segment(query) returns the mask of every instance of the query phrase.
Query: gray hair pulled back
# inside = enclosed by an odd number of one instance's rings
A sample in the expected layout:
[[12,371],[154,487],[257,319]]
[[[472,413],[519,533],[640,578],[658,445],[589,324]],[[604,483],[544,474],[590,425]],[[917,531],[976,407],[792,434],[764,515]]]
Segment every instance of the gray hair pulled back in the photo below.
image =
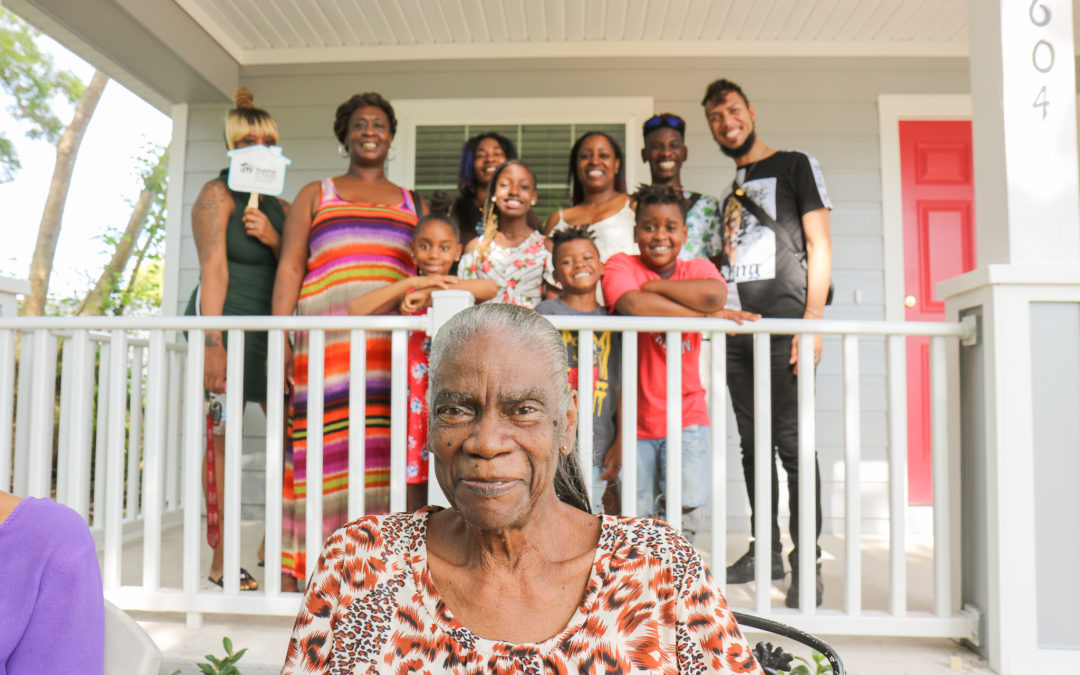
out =
[[[570,404],[570,392],[567,380],[567,363],[566,348],[560,333],[546,318],[529,308],[504,303],[489,303],[469,307],[450,318],[440,329],[431,343],[429,359],[429,409],[436,391],[442,387],[442,364],[446,357],[459,351],[475,336],[497,333],[508,334],[509,338],[521,351],[521,358],[537,358],[550,365],[551,380],[560,383],[557,415],[561,417]],[[587,512],[591,512],[582,471],[575,450],[565,455],[561,453],[554,480],[556,493],[560,500]],[[537,351],[525,357],[523,351],[531,347]]]

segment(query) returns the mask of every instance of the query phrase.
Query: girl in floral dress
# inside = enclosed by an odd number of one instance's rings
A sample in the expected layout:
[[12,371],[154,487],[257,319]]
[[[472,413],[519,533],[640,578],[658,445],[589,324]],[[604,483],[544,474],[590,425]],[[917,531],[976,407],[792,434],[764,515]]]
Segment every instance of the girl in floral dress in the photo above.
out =
[[[410,249],[419,276],[406,278],[354,298],[348,305],[349,315],[366,315],[399,313],[406,315],[425,313],[430,305],[430,293],[435,290],[451,288],[470,291],[480,301],[494,297],[496,285],[488,280],[464,281],[450,274],[451,267],[461,258],[462,247],[458,227],[448,215],[452,197],[444,191],[438,191],[430,197],[430,214],[421,218],[414,231]],[[427,392],[428,386],[427,371],[430,337],[425,331],[410,331],[407,349],[408,370],[407,447],[406,481],[407,486],[407,510],[413,511],[427,504],[428,459],[427,442]]]
[[536,181],[533,172],[521,160],[511,160],[500,166],[493,175],[490,185],[494,186],[484,208],[484,231],[483,236],[470,242],[459,264],[458,273],[462,279],[489,279],[497,285],[497,293],[489,302],[508,303],[534,308],[542,299],[543,282],[554,284],[551,274],[551,256],[544,244],[544,237],[528,225],[528,216],[536,200]]

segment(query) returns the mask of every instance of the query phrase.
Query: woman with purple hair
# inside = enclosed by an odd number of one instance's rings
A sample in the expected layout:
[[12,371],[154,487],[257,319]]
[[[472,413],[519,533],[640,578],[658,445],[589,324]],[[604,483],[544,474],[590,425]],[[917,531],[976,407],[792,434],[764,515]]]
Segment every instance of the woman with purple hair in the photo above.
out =
[[[462,246],[467,246],[470,241],[483,233],[482,214],[485,202],[489,197],[488,188],[495,169],[508,160],[517,159],[518,155],[515,145],[510,139],[496,132],[485,132],[469,138],[462,148],[458,177],[459,194],[453,205],[451,213],[460,229]],[[529,226],[536,231],[540,229],[539,219],[534,213],[530,213]]]

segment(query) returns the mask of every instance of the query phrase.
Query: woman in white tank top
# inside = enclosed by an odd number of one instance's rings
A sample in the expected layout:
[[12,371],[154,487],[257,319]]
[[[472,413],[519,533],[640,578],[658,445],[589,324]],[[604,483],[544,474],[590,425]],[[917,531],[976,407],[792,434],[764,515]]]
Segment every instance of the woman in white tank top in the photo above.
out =
[[603,132],[593,131],[580,137],[571,150],[570,163],[573,191],[571,208],[552,214],[545,229],[545,234],[570,226],[588,226],[603,262],[618,251],[634,255],[637,251],[633,232],[635,217],[630,197],[626,193],[622,150],[616,141]]

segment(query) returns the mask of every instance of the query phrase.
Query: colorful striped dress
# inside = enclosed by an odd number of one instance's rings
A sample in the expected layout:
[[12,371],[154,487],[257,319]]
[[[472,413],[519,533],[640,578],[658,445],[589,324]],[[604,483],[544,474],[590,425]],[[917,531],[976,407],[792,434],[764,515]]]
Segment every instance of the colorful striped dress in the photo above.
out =
[[[310,230],[308,270],[300,292],[296,313],[302,316],[346,315],[350,299],[416,273],[409,247],[417,219],[417,208],[408,190],[402,189],[402,203],[390,206],[345,201],[339,196],[330,177],[322,181],[322,196]],[[326,332],[323,437],[323,538],[347,522],[350,352],[348,331]],[[309,333],[298,330],[294,337],[294,364],[295,386],[290,407],[290,448],[286,453],[282,555],[282,570],[300,579],[306,578],[304,553],[307,482],[308,388]],[[386,513],[389,507],[390,407],[390,333],[367,333],[365,512]]]

